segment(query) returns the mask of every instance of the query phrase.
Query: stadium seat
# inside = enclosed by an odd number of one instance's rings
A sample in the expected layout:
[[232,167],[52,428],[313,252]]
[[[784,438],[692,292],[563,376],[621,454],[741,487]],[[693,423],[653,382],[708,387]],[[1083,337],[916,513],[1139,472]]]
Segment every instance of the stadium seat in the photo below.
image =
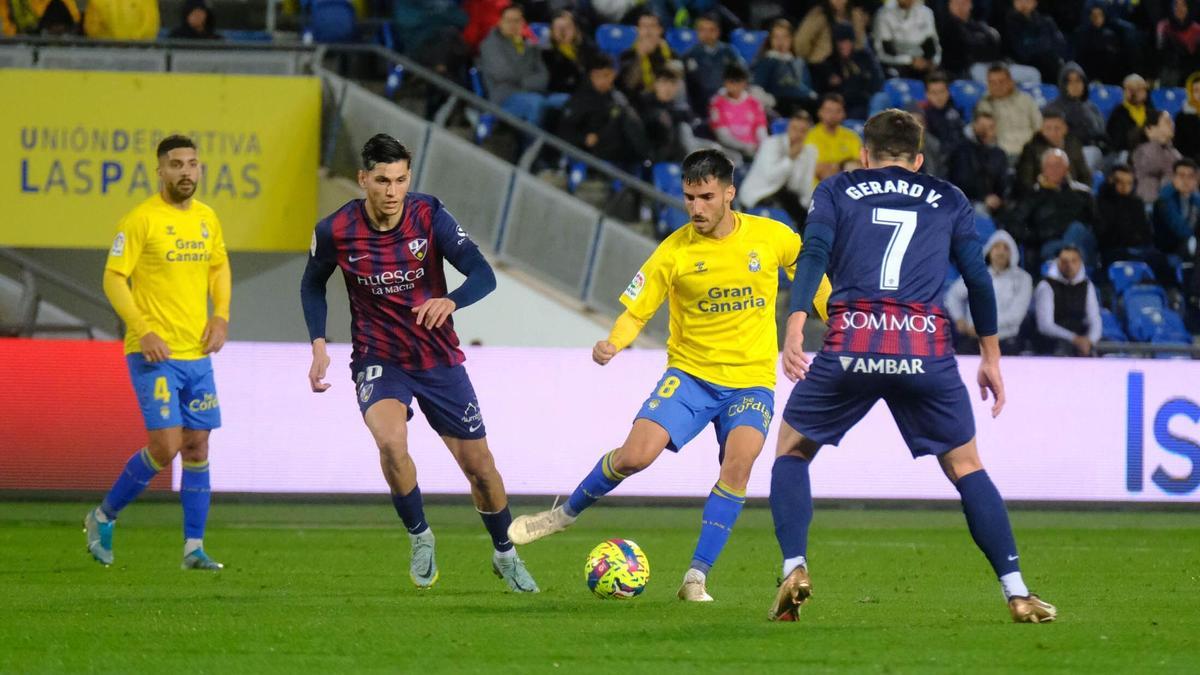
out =
[[1107,85],[1093,81],[1089,86],[1089,99],[1096,104],[1106,121],[1113,110],[1122,103],[1123,97],[1123,91],[1121,87],[1117,85]]
[[749,210],[749,214],[773,219],[783,223],[794,229],[795,225],[794,221],[789,214],[785,210],[776,208],[763,207]]
[[956,80],[950,84],[950,92],[953,103],[962,115],[964,120],[970,124],[973,117],[974,110],[979,100],[986,92],[985,87],[979,83],[972,80]]
[[756,59],[762,46],[765,42],[768,36],[768,31],[750,31],[740,28],[732,31],[730,38],[733,46],[742,57],[746,64],[752,64]]
[[[476,144],[482,144],[492,133],[496,125],[496,118],[493,113],[480,111],[474,131],[473,137]],[[486,98],[486,93],[483,84],[482,77],[477,68],[471,67],[468,72],[473,93],[482,98]]]
[[989,238],[996,232],[997,228],[994,219],[987,215],[976,212],[974,218],[974,223],[979,237],[982,243],[986,243]]
[[1150,99],[1156,109],[1168,112],[1173,118],[1177,116],[1186,102],[1187,97],[1186,90],[1180,87],[1173,87],[1169,88],[1156,88],[1150,92]]
[[1151,339],[1151,343],[1168,344],[1192,344],[1193,340],[1181,316],[1175,311],[1168,309],[1163,309],[1155,318],[1155,329]]
[[353,5],[347,0],[312,0],[305,32],[316,43],[337,43],[358,42],[357,16]]
[[1161,287],[1152,285],[1138,285],[1127,289],[1122,295],[1127,332],[1133,340],[1141,342],[1149,341],[1153,334],[1155,325],[1153,312],[1161,312],[1167,309],[1167,299],[1164,291]]
[[841,126],[845,127],[852,130],[860,136],[862,136],[865,124],[865,120],[853,119],[847,119],[842,122]]
[[923,81],[913,79],[893,78],[885,81],[883,91],[889,95],[891,107],[904,108],[914,101],[920,101],[925,99],[925,90]]
[[672,28],[667,31],[665,38],[673,54],[677,56],[680,56],[690,50],[697,42],[695,31],[689,28]]
[[663,207],[660,211],[659,217],[656,223],[656,232],[659,238],[662,239],[687,224],[690,220],[687,214],[681,210],[669,207]]
[[1043,107],[1050,102],[1058,98],[1059,94],[1058,87],[1052,84],[1040,83],[1036,84],[1032,83],[1020,83],[1019,88],[1032,97],[1039,108]]
[[385,89],[385,96],[389,98],[393,98],[403,84],[404,68],[402,64],[396,64],[389,72],[386,80]]
[[1043,262],[1040,269],[1041,277],[1045,278],[1049,277],[1051,271],[1054,267],[1056,265],[1056,261],[1054,259],[1050,259]]
[[1100,310],[1102,326],[1102,334],[1101,339],[1105,341],[1120,342],[1128,342],[1129,338],[1121,326],[1115,314],[1103,307]]
[[1113,286],[1114,293],[1119,296],[1134,285],[1144,282],[1155,282],[1155,277],[1152,270],[1145,262],[1137,261],[1115,261],[1109,268],[1108,273],[1109,279]]
[[270,42],[274,40],[270,32],[258,30],[230,30],[222,29],[220,32],[221,37],[231,42]]
[[544,46],[550,44],[551,31],[548,23],[533,22],[528,24],[530,29],[536,37],[539,44]]
[[636,39],[636,27],[617,24],[601,24],[596,32],[596,42],[600,50],[615,58],[622,52],[632,47]]
[[586,179],[587,173],[587,165],[580,161],[573,161],[568,164],[566,191],[573,194],[581,183]]
[[1093,194],[1098,194],[1105,181],[1105,176],[1102,170],[1097,170],[1093,172],[1092,188]]
[[787,118],[777,118],[770,123],[770,134],[775,135],[786,132],[789,121]]
[[679,163],[661,162],[653,165],[652,170],[652,181],[656,189],[666,194],[676,196],[682,196],[681,171],[681,167]]

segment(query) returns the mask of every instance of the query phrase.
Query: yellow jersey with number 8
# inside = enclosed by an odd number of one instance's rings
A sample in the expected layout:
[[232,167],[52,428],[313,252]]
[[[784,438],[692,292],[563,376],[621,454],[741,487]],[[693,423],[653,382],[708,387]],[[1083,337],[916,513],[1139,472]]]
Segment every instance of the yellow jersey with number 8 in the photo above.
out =
[[[772,219],[734,212],[734,231],[720,240],[699,234],[690,222],[665,239],[641,268],[620,298],[634,319],[649,321],[665,299],[669,301],[670,327],[668,343],[668,365],[714,384],[733,388],[774,387],[778,354],[776,307],[780,268],[791,280],[802,245],[801,237],[789,227]],[[813,303],[823,320],[831,288],[828,278],[823,278]]]
[[[106,269],[118,272],[131,280],[134,302],[146,321],[148,329],[163,339],[171,350],[171,359],[192,360],[204,357],[201,337],[208,320],[209,268],[227,264],[227,254],[220,222],[210,207],[194,199],[186,210],[170,205],[157,194],[138,205],[120,221],[106,264]],[[141,352],[140,335],[129,329],[125,337],[125,354]]]

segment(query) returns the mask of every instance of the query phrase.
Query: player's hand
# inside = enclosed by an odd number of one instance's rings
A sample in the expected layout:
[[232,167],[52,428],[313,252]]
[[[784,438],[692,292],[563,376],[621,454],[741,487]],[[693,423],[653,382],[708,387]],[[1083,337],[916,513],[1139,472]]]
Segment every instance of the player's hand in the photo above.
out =
[[332,385],[321,381],[325,378],[328,367],[330,363],[330,359],[324,348],[324,340],[319,340],[320,344],[314,341],[313,350],[313,357],[308,377],[312,391],[316,393],[321,393],[329,389]]
[[992,417],[996,418],[1001,412],[1006,402],[1005,391],[998,360],[992,360],[984,358],[980,364],[977,378],[982,400],[987,401],[989,391],[991,392],[994,400],[992,408]]
[[417,323],[428,329],[441,327],[457,306],[455,302],[448,298],[433,298],[412,309],[417,315]]
[[209,320],[202,335],[203,353],[207,354],[219,352],[227,340],[228,330],[228,321],[222,317],[213,315]]
[[149,362],[153,363],[166,361],[171,356],[171,350],[164,340],[151,330],[141,337],[139,341],[143,357]]
[[1087,336],[1077,335],[1071,340],[1077,352],[1081,356],[1090,356],[1092,352],[1092,344],[1090,340]]
[[600,340],[595,344],[592,355],[593,361],[599,365],[604,366],[613,359],[619,350],[612,343],[607,340]]
[[803,328],[807,318],[807,312],[793,312],[788,318],[785,338],[781,354],[784,372],[790,381],[794,382],[805,379],[811,364],[811,358],[804,352],[803,345],[804,339]]

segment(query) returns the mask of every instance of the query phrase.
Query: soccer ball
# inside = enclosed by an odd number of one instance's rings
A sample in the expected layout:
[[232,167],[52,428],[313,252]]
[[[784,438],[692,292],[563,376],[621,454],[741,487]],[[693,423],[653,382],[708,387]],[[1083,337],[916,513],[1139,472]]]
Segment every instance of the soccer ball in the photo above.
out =
[[584,568],[586,584],[596,596],[603,599],[611,598],[624,599],[632,598],[642,593],[648,581],[650,571],[647,557],[638,545],[631,540],[621,539],[610,539],[596,546],[588,555]]

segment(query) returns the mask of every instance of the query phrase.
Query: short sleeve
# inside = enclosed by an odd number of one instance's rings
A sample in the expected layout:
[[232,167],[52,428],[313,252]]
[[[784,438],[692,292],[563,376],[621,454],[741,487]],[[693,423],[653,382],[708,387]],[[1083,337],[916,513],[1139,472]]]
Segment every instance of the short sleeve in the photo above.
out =
[[642,321],[650,320],[664,301],[674,279],[674,262],[673,249],[668,249],[661,244],[636,274],[620,297],[620,301],[624,304],[631,315]]
[[124,217],[118,225],[106,262],[105,269],[113,271],[127,277],[131,275],[136,265],[145,244],[145,239],[147,231],[147,220],[139,211],[134,211]]
[[802,241],[799,234],[785,227],[780,227],[776,239],[776,248],[778,255],[778,266],[785,271],[789,280],[794,277],[796,263],[802,248]]

